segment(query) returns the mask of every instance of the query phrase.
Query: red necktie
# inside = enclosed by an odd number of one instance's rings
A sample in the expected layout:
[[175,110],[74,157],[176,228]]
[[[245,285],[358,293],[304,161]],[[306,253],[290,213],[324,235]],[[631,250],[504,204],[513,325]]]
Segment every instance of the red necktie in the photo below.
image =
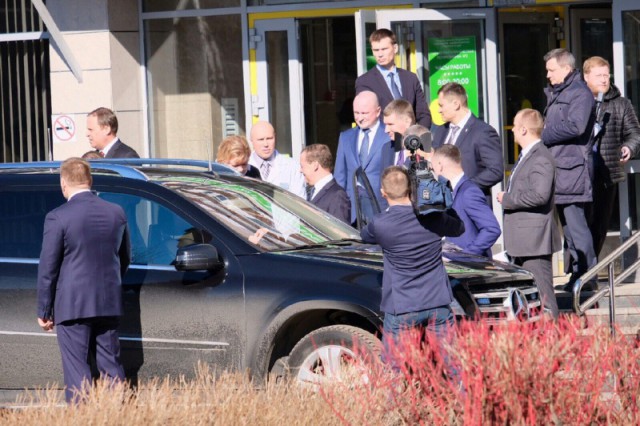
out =
[[99,152],[98,150],[98,155],[103,158],[105,157],[105,156],[104,152],[100,150]]

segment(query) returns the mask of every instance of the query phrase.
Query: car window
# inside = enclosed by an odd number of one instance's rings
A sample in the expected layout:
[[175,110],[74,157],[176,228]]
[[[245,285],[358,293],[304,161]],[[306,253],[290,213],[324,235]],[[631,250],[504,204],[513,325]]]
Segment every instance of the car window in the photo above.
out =
[[42,244],[44,223],[47,213],[65,202],[59,189],[53,190],[29,191],[0,191],[0,257],[11,258],[39,258]]
[[359,239],[359,233],[353,228],[295,195],[275,186],[240,178],[236,181],[226,181],[219,179],[197,179],[173,177],[162,183],[167,187],[187,198],[241,237],[264,250],[285,250],[307,245],[345,239]]
[[154,201],[136,195],[106,192],[99,192],[98,195],[105,200],[120,205],[124,210],[127,216],[132,249],[132,264],[147,265],[171,265],[175,259],[178,248],[197,242],[205,242],[201,232],[183,218],[168,208]]

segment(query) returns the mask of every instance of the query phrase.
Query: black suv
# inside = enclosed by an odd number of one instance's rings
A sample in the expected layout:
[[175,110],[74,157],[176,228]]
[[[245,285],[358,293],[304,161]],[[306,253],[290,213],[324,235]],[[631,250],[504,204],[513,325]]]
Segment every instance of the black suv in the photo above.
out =
[[[354,339],[374,350],[379,343],[382,254],[379,247],[361,243],[358,232],[298,197],[270,184],[239,176],[225,167],[192,160],[93,160],[94,190],[102,199],[121,205],[127,213],[132,243],[132,262],[123,284],[125,313],[120,330],[123,360],[127,374],[131,379],[193,374],[198,360],[215,365],[218,371],[248,369],[254,378],[262,379],[271,371],[291,371],[299,380],[314,383],[335,372],[341,361],[354,355],[349,345]],[[62,381],[61,365],[55,335],[41,331],[36,322],[36,279],[45,214],[65,202],[59,187],[59,163],[0,164],[0,389],[23,389]],[[536,287],[530,274],[511,265],[447,250],[445,260],[456,299],[453,307],[457,316],[483,316],[494,322],[516,318],[535,320],[543,315]]]

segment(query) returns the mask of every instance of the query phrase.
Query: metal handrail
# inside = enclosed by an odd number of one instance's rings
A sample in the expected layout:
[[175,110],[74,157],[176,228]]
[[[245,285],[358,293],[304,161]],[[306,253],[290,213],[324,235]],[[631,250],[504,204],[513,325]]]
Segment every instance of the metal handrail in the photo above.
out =
[[[614,289],[633,273],[640,268],[640,259],[636,259],[633,264],[623,270],[621,274],[616,278],[614,275],[614,262],[626,252],[630,248],[636,246],[640,238],[640,232],[636,232],[625,242],[579,278],[574,284],[572,290],[574,306],[574,311],[579,315],[584,315],[585,311],[594,305],[608,293],[610,310],[609,316],[612,333],[615,333],[615,294]],[[581,304],[579,295],[584,285],[597,277],[598,273],[604,268],[608,268],[608,286],[597,291]]]

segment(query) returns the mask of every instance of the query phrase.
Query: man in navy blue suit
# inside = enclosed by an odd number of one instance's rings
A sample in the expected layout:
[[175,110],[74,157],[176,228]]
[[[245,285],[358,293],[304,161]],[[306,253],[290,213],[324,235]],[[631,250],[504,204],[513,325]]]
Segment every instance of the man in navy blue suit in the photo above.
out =
[[448,325],[453,325],[454,317],[449,305],[453,300],[452,291],[442,257],[442,236],[459,236],[464,230],[464,225],[455,212],[450,209],[446,211],[417,216],[411,201],[408,171],[400,166],[391,166],[382,173],[382,191],[389,204],[388,209],[374,217],[373,221],[361,230],[361,236],[364,242],[379,244],[383,250],[384,262],[381,309],[385,313],[383,328],[387,349],[390,343],[397,343],[397,338],[400,332],[410,327],[424,327],[437,334],[443,333]]
[[477,185],[467,177],[463,169],[460,149],[453,145],[444,145],[435,150],[432,161],[435,174],[445,177],[451,183],[453,190],[453,203],[452,207],[458,214],[465,224],[465,232],[460,236],[447,238],[447,240],[459,246],[465,252],[492,258],[491,248],[501,234],[500,227],[496,218],[486,201],[486,197]]
[[[357,127],[345,131],[340,134],[334,173],[334,177],[339,185],[345,189],[351,201],[351,223],[355,223],[357,210],[356,203],[360,200],[361,207],[365,208],[372,203],[368,201],[369,195],[359,182],[354,188],[353,178],[357,169],[362,168],[374,192],[375,198],[381,209],[386,208],[386,203],[380,191],[380,176],[385,167],[391,164],[382,164],[382,151],[385,147],[392,148],[383,126],[380,121],[380,114],[381,110],[375,92],[365,91],[356,96],[353,103],[355,120]],[[364,212],[365,217],[369,220],[373,217],[373,209],[367,208]]]
[[467,177],[479,186],[487,198],[487,204],[492,205],[491,188],[503,180],[504,168],[500,138],[495,129],[483,121],[475,117],[468,107],[466,90],[459,83],[447,83],[438,90],[438,102],[441,115],[446,124],[434,131],[433,147],[437,148],[446,144],[456,145],[462,154],[462,166]]
[[130,247],[125,214],[121,207],[103,200],[91,192],[92,180],[89,163],[79,158],[71,158],[62,163],[60,171],[61,190],[68,202],[48,213],[45,219],[43,241],[38,271],[37,313],[39,325],[46,331],[52,331],[56,327],[63,366],[66,402],[78,402],[82,396],[79,392],[91,382],[90,356],[95,356],[96,365],[102,377],[116,381],[124,379],[124,372],[120,359],[120,345],[117,329],[122,310],[121,280],[130,263]]
[[332,155],[327,145],[321,144],[313,144],[304,148],[300,157],[300,171],[304,175],[307,186],[307,200],[318,207],[348,224],[351,224],[351,207],[349,199],[345,191],[335,180],[331,172],[333,161]]
[[91,112],[87,116],[87,136],[92,147],[100,157],[109,158],[139,158],[138,153],[132,148],[124,143],[117,137],[118,125],[118,121],[117,117],[113,111],[104,107],[100,107]]
[[355,88],[357,94],[367,90],[376,93],[380,105],[383,110],[392,100],[403,99],[409,102],[414,110],[417,122],[427,128],[431,127],[431,115],[428,108],[425,96],[417,76],[413,73],[395,66],[395,56],[399,50],[395,34],[387,29],[378,29],[371,34],[369,38],[373,54],[378,65],[356,79]]

